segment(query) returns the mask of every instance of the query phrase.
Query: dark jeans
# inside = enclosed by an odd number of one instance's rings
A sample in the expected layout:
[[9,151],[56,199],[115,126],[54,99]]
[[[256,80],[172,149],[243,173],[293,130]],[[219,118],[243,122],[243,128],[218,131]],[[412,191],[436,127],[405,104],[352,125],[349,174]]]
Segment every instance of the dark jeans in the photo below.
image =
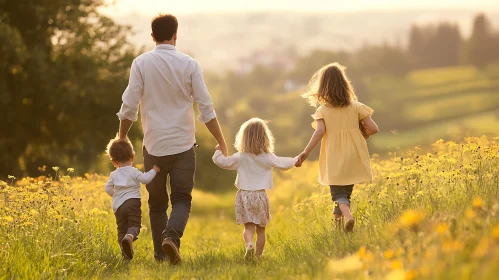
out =
[[[161,170],[153,180],[152,182],[146,185],[149,195],[149,207],[150,221],[154,247],[154,253],[156,257],[165,257],[166,255],[162,249],[162,241],[165,236],[172,237],[180,247],[180,238],[183,234],[190,214],[192,197],[191,194],[194,186],[195,162],[195,152],[194,147],[182,153],[178,154],[159,157],[150,155],[144,147],[143,149],[145,170],[148,171],[155,165],[159,166]],[[169,220],[167,212],[169,201],[171,201],[172,208]],[[168,194],[167,185],[168,177],[170,184],[170,195]]]
[[331,185],[330,190],[332,198],[333,203],[335,203],[335,205],[333,213],[335,214],[342,215],[341,211],[339,207],[340,204],[346,204],[350,206],[351,202],[350,200],[354,185],[341,186]]
[[140,199],[136,198],[132,198],[127,200],[119,207],[115,213],[116,220],[118,232],[118,241],[121,245],[121,241],[126,234],[132,234],[135,241],[140,232],[141,224],[141,203]]

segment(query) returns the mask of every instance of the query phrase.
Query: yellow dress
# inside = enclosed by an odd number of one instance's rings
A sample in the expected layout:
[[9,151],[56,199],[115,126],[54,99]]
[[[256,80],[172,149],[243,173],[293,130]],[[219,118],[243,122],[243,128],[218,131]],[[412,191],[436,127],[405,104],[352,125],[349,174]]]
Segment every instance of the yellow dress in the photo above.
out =
[[334,107],[330,105],[324,105],[318,108],[316,112],[312,117],[316,120],[321,119],[325,120],[326,131],[321,143],[319,163],[319,182],[323,185],[347,185],[372,182],[373,178],[368,149],[367,144],[359,128],[359,121],[372,114],[373,110],[367,106],[359,102],[354,101],[349,106],[343,107]]

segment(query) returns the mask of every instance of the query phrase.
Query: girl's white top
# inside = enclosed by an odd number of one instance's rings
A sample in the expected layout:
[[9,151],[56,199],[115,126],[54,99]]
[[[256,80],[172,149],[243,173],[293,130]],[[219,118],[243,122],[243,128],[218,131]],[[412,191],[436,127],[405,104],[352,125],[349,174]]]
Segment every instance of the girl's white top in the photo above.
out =
[[272,189],[273,185],[272,171],[274,167],[284,170],[290,169],[297,163],[297,158],[279,157],[272,153],[263,153],[258,155],[241,152],[236,153],[231,156],[226,157],[218,149],[213,156],[213,160],[215,164],[222,168],[230,170],[237,170],[237,176],[235,184],[236,187],[242,190],[254,191],[259,190]]
[[113,211],[116,212],[119,207],[127,200],[133,198],[141,198],[140,193],[140,183],[147,184],[151,182],[156,175],[156,171],[152,169],[146,173],[143,173],[136,168],[131,166],[126,166],[122,167],[118,167],[115,171],[111,172],[110,176],[105,186],[105,190],[112,198],[112,203]]

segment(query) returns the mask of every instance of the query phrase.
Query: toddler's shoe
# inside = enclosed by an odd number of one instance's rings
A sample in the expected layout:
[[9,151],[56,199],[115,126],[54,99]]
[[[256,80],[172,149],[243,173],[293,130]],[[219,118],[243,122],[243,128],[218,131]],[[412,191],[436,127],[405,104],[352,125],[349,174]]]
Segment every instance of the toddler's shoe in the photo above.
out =
[[247,261],[248,260],[252,259],[254,255],[254,250],[255,252],[253,245],[252,247],[251,245],[246,247],[246,252],[244,257]]
[[123,255],[125,259],[132,260],[134,255],[133,248],[132,244],[134,239],[133,235],[129,234],[126,234],[124,238],[121,240],[121,244],[122,254]]
[[344,228],[346,232],[352,232],[354,227],[355,222],[353,218],[348,220],[347,220],[345,224],[345,227]]

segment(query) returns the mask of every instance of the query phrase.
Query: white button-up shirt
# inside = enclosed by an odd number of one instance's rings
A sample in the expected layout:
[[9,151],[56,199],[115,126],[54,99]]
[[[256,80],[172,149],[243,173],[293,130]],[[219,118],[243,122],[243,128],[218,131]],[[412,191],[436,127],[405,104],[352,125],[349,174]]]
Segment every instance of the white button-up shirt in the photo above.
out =
[[212,101],[204,82],[199,64],[189,56],[177,51],[173,45],[165,44],[159,44],[153,50],[138,56],[132,64],[128,86],[122,96],[123,103],[120,110],[117,114],[120,120],[128,119],[136,122],[139,105],[141,106],[141,118],[144,135],[143,143],[150,155],[157,156],[163,156],[181,153],[190,149],[195,143],[195,125],[193,103],[198,103],[199,115],[197,119],[205,124],[216,117]]
[[272,153],[263,153],[258,155],[238,152],[231,156],[225,157],[221,151],[217,150],[212,158],[215,164],[224,169],[233,170],[237,170],[237,175],[235,185],[238,189],[251,191],[273,189],[273,182],[272,171],[274,167],[284,170],[291,169],[296,163],[298,158],[279,157]]

